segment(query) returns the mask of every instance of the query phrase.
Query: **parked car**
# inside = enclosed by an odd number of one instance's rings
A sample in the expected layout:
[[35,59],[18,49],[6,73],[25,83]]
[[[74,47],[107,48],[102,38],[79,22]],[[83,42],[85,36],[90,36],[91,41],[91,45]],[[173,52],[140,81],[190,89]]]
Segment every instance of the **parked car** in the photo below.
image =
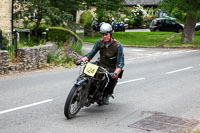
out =
[[150,31],[161,31],[174,32],[178,32],[178,33],[183,31],[184,25],[181,24],[175,21],[175,18],[157,18],[153,20],[152,21],[150,25]]
[[200,22],[198,23],[196,23],[195,30],[196,31],[200,31]]

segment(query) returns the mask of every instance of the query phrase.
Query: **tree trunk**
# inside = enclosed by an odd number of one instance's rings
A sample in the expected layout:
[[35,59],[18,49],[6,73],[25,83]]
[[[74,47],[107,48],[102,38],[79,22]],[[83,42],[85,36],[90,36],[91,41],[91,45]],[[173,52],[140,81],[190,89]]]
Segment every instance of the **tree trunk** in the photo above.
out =
[[38,31],[42,18],[38,18],[36,22],[36,26],[34,30],[35,30],[35,37],[37,37],[38,33]]
[[187,11],[185,26],[184,24],[184,28],[181,41],[183,43],[185,43],[190,42],[188,43],[194,42],[194,33],[196,22],[196,17],[190,13],[188,12]]
[[73,18],[72,25],[72,29],[71,29],[75,34],[76,32],[76,15],[77,11],[75,10],[72,11]]

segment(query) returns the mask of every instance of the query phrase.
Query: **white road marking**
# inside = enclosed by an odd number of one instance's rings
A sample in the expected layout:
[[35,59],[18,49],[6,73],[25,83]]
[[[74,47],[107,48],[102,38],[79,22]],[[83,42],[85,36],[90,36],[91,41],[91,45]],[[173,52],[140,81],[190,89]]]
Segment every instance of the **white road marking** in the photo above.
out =
[[132,82],[143,80],[146,78],[139,78],[137,79],[136,79],[125,81],[117,83],[118,85],[127,83]]
[[50,99],[46,100],[39,102],[31,104],[18,107],[6,110],[2,111],[0,111],[0,115],[3,114],[7,113],[18,110],[30,107],[42,104],[50,102],[54,101],[52,100],[54,99]]
[[140,59],[152,57],[162,56],[173,55],[182,54],[192,52],[199,51],[197,50],[177,50],[179,51],[174,51],[162,52],[158,52],[151,54],[142,54],[144,55],[139,54],[142,56],[134,58],[130,58],[126,59],[127,61],[131,60],[135,60]]
[[190,67],[188,67],[181,69],[176,70],[164,73],[166,74],[170,74],[178,72],[187,70],[193,68],[191,65]]
[[140,49],[132,49],[129,51],[136,52],[143,52],[148,50]]
[[152,56],[142,56],[144,57],[139,57],[126,59],[126,61],[134,60],[147,58]]

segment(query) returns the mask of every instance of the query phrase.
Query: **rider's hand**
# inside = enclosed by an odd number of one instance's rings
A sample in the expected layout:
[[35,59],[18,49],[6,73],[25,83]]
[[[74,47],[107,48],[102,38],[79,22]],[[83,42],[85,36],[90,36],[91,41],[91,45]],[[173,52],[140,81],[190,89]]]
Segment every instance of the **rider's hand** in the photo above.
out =
[[77,65],[81,65],[84,61],[82,60],[78,60],[74,63]]
[[117,73],[110,73],[111,78],[114,79],[118,78],[118,77]]

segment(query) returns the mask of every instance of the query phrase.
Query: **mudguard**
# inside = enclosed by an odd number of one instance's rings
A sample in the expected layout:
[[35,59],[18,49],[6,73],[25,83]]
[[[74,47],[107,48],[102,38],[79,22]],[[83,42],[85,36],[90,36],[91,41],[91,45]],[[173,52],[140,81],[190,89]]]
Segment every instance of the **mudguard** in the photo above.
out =
[[80,78],[80,77],[75,81],[75,85],[80,85],[87,80],[89,80],[87,78],[83,77]]
[[86,80],[81,79],[83,80],[77,80],[75,81],[75,85],[81,85],[81,83],[82,83]]

